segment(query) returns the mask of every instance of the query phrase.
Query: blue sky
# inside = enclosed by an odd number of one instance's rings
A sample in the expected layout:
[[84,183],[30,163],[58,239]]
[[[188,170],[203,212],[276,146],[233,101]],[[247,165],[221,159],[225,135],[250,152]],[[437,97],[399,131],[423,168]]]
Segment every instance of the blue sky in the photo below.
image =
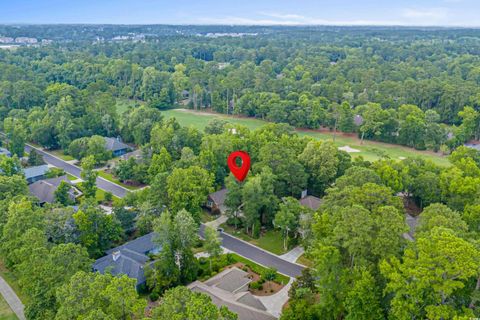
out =
[[476,0],[349,0],[222,0],[59,0],[0,0],[0,23],[100,23],[123,24],[228,24],[297,25],[411,25],[424,26],[428,25],[443,26],[480,26],[480,1]]

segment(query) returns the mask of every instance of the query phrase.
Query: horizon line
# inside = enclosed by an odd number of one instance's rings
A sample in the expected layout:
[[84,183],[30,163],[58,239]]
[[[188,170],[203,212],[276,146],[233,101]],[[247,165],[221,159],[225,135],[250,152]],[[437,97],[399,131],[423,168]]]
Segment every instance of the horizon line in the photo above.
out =
[[480,25],[471,26],[467,25],[419,25],[411,24],[413,25],[405,24],[300,24],[284,24],[280,23],[276,24],[234,24],[212,23],[181,23],[177,24],[161,23],[119,23],[87,22],[10,22],[0,22],[0,26],[13,26],[17,25],[34,26],[38,25],[48,26],[85,25],[94,26],[98,25],[119,26],[175,26],[179,27],[204,26],[216,26],[239,27],[389,27],[412,28],[440,28],[451,29],[455,28],[466,29],[480,29]]

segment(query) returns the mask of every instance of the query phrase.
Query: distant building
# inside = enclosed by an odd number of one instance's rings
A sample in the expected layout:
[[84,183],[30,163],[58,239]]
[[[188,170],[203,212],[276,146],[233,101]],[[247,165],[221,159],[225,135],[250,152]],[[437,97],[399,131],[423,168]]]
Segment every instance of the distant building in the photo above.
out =
[[103,274],[107,272],[115,276],[124,274],[129,277],[137,280],[137,288],[146,282],[144,271],[144,268],[150,259],[147,255],[151,253],[156,254],[162,249],[156,244],[154,242],[155,233],[151,233],[144,236],[140,237],[121,246],[108,250],[107,255],[95,261],[93,268],[94,272],[99,272]]
[[211,211],[218,210],[222,213],[224,213],[227,209],[224,203],[226,198],[227,190],[228,189],[224,188],[216,192],[209,194],[208,196],[206,205]]
[[267,310],[262,302],[248,291],[248,287],[251,280],[248,273],[236,267],[224,270],[224,271],[205,282],[196,281],[188,286],[189,290],[206,294],[211,297],[213,303],[218,307],[225,306],[230,310],[238,315],[238,320],[272,320],[277,318],[266,311]]
[[127,153],[132,150],[132,148],[121,141],[121,139],[119,138],[104,137],[105,141],[105,146],[106,150],[111,151],[114,157],[118,157],[123,155]]
[[49,170],[49,169],[48,165],[40,165],[42,166],[38,166],[26,168],[23,171],[28,184],[34,183],[34,182],[45,179],[46,175]]
[[11,37],[7,37],[1,36],[0,39],[0,43],[14,43],[15,40],[13,40],[15,39]]
[[30,194],[38,199],[40,204],[42,205],[46,203],[55,203],[55,193],[58,188],[63,181],[70,185],[71,187],[68,193],[70,200],[74,201],[82,194],[71,182],[65,175],[60,177],[37,181],[29,185]]
[[8,157],[12,157],[12,153],[8,150],[4,148],[1,148],[0,146],[0,156],[3,155],[7,156]]
[[19,37],[15,38],[15,43],[30,44],[35,44],[39,41],[35,38],[25,37]]

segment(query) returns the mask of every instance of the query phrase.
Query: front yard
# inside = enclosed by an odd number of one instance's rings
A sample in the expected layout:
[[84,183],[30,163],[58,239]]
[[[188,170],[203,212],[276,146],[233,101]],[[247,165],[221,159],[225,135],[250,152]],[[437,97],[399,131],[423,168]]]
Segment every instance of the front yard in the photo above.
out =
[[274,230],[268,230],[262,233],[259,239],[253,238],[248,235],[241,229],[236,230],[233,226],[228,225],[225,223],[220,226],[225,232],[230,234],[241,239],[261,248],[277,255],[281,255],[289,251],[283,249],[283,239],[280,231]]
[[119,185],[129,190],[133,190],[132,191],[140,189],[145,186],[136,186],[130,185],[123,183],[117,178],[112,174],[104,171],[105,170],[99,170],[97,171],[99,175],[99,176],[103,178],[104,179]]

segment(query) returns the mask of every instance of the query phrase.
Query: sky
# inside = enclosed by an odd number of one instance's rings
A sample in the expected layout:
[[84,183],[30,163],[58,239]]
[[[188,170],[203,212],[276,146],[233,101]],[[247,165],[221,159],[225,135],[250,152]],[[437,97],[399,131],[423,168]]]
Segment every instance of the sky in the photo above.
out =
[[216,24],[239,25],[397,25],[420,26],[471,26],[480,27],[480,0],[314,0],[149,0],[0,0],[0,23],[86,23],[95,24],[99,23],[112,24]]

